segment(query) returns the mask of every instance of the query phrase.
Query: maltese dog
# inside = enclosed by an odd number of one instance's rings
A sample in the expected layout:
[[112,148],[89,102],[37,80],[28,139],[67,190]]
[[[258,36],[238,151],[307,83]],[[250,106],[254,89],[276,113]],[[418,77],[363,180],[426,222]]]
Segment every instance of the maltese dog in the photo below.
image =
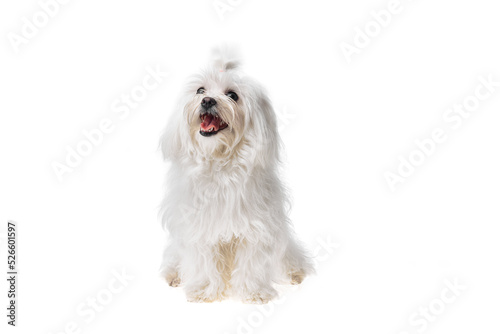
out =
[[189,302],[210,302],[235,297],[247,303],[266,303],[277,296],[276,284],[297,284],[314,271],[312,261],[296,237],[287,214],[289,205],[285,189],[279,174],[279,154],[281,141],[278,133],[276,116],[267,94],[260,84],[241,73],[239,60],[226,51],[218,51],[209,67],[191,78],[161,138],[160,146],[165,159],[171,162],[167,180],[167,191],[161,206],[162,226],[169,231],[168,242],[164,252],[161,273],[171,287],[183,286]]

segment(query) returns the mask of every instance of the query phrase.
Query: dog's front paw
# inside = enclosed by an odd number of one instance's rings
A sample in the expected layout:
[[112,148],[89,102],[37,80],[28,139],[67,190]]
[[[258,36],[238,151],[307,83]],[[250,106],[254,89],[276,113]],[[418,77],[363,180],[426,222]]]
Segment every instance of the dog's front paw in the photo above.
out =
[[219,301],[223,299],[223,295],[216,287],[207,286],[207,287],[196,289],[190,289],[186,291],[187,302],[202,303],[210,303],[215,301]]
[[179,276],[177,272],[172,273],[168,274],[167,274],[165,278],[170,287],[178,287],[181,283],[180,277]]
[[273,299],[277,297],[278,294],[276,290],[272,289],[267,289],[263,291],[259,291],[246,294],[242,299],[243,303],[252,304],[265,304],[269,302]]
[[302,283],[306,276],[305,272],[303,270],[299,270],[290,273],[290,280],[292,285],[297,285]]

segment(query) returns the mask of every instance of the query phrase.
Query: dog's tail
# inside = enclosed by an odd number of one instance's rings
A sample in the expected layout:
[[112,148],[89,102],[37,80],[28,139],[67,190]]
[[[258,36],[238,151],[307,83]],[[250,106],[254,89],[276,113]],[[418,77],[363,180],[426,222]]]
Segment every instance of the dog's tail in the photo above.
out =
[[238,69],[241,65],[241,57],[239,51],[237,47],[224,44],[226,45],[221,45],[213,49],[212,52],[213,63],[215,67],[219,69],[219,71],[223,72]]

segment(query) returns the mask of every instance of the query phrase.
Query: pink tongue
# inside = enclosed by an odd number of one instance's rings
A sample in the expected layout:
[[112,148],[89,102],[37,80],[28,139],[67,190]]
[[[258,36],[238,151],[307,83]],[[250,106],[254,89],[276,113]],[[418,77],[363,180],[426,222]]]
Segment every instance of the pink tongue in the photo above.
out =
[[216,118],[209,114],[207,114],[201,124],[201,130],[205,131],[206,133],[210,128],[214,127],[213,131],[218,131],[219,129],[220,123],[220,119],[218,118]]

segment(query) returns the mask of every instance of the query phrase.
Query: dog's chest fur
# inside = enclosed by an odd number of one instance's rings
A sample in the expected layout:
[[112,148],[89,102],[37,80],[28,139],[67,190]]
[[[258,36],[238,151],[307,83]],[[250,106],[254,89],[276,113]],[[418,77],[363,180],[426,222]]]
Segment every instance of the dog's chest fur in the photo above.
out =
[[220,167],[208,164],[193,166],[192,171],[188,168],[181,171],[186,178],[184,183],[188,191],[188,195],[184,197],[182,207],[194,209],[189,215],[182,215],[187,220],[183,223],[189,225],[197,232],[203,231],[203,237],[200,233],[201,238],[214,242],[222,240],[228,241],[240,235],[253,235],[252,231],[260,229],[264,226],[263,220],[269,217],[268,205],[272,197],[269,177],[256,170],[250,173],[241,168],[228,166]]

